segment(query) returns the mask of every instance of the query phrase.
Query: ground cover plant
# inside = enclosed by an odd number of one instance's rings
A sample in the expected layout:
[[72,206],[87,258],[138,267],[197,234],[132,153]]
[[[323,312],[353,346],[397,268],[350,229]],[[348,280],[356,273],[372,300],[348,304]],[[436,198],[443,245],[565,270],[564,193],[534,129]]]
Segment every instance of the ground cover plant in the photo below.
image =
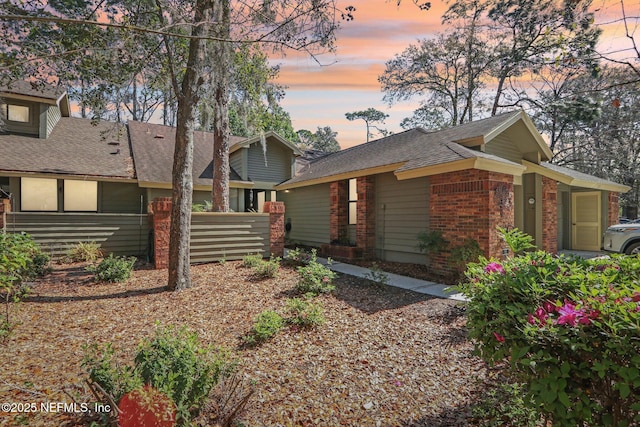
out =
[[[640,257],[622,256],[587,260],[576,257],[555,256],[540,251],[525,253],[502,261],[486,260],[470,265],[466,274],[469,280],[459,288],[471,299],[468,308],[469,335],[475,340],[478,354],[491,363],[505,362],[513,379],[523,384],[527,396],[526,403],[555,426],[627,426],[640,424],[640,280]],[[522,235],[515,240],[522,243]]]
[[[256,281],[252,269],[242,267],[242,261],[229,261],[223,265],[216,263],[192,266],[195,287],[177,293],[165,291],[167,271],[148,269],[139,264],[127,281],[119,283],[98,282],[80,265],[57,265],[52,273],[36,281],[17,316],[18,325],[9,341],[2,348],[3,370],[0,374],[0,402],[96,402],[86,383],[87,371],[82,365],[87,343],[113,346],[113,364],[128,365],[134,359],[141,338],[154,336],[156,329],[170,325],[196,332],[202,345],[225,346],[237,357],[242,382],[253,385],[252,394],[238,420],[247,426],[292,425],[334,426],[339,425],[362,425],[451,426],[464,424],[472,417],[471,406],[486,390],[487,371],[484,362],[471,355],[472,346],[465,336],[463,308],[453,301],[437,299],[347,276],[333,279],[334,290],[303,301],[322,306],[324,323],[314,328],[286,327],[271,339],[255,347],[247,347],[242,340],[261,311],[275,310],[287,318],[296,318],[286,300],[302,297],[296,289],[300,275],[294,267],[281,267],[278,277]],[[0,412],[0,425],[90,425],[91,420],[100,421],[98,413],[39,412],[32,413]],[[216,404],[204,405],[192,422],[196,425],[215,425]],[[309,306],[293,309],[303,318]]]

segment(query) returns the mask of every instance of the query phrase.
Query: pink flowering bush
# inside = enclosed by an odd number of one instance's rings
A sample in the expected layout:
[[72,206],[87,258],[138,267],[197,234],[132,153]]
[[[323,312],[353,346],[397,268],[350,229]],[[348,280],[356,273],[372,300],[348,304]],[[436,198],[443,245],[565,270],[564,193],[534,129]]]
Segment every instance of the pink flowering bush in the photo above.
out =
[[532,252],[502,261],[484,259],[468,267],[466,274],[468,280],[459,287],[468,298],[468,323],[470,337],[474,339],[477,353],[490,363],[504,362],[516,381],[524,383],[530,404],[556,426],[630,426],[640,424],[640,256],[614,256],[610,258],[587,260],[575,257],[554,256],[543,252]]
[[336,273],[331,270],[327,267],[317,262],[315,252],[314,252],[310,260],[306,265],[297,267],[299,278],[295,289],[302,294],[308,294],[306,293],[317,295],[323,293],[327,293],[332,292],[335,288],[332,281],[337,277]]

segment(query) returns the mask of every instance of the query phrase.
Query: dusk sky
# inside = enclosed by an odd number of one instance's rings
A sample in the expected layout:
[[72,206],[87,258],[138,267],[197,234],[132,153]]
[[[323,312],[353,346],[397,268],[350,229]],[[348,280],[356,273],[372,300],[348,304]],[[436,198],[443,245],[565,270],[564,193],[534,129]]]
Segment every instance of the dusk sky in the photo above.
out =
[[[345,113],[373,107],[390,115],[383,127],[395,132],[402,131],[399,124],[402,119],[411,115],[420,102],[394,104],[389,108],[382,100],[382,93],[377,79],[383,72],[385,63],[420,38],[429,38],[442,29],[441,16],[447,5],[439,0],[432,1],[432,8],[427,11],[420,11],[411,0],[404,0],[399,8],[395,1],[377,0],[341,0],[346,5],[351,4],[356,8],[355,21],[343,22],[338,34],[337,53],[324,55],[319,58],[323,66],[303,54],[290,54],[284,58],[275,58],[273,62],[282,65],[278,83],[288,86],[282,105],[290,113],[295,130],[307,129],[313,132],[320,126],[329,126],[338,133],[337,139],[343,149],[364,142],[366,138],[365,123],[361,120],[350,122],[345,117]],[[605,31],[600,51],[611,51],[632,48],[631,41],[625,37],[624,27],[610,21],[621,16],[619,0],[594,0],[594,9],[599,9],[595,18]],[[636,24],[640,12],[640,0],[625,0],[626,16],[635,16],[636,42],[640,44],[640,27]],[[619,55],[632,56],[633,52],[627,50]]]

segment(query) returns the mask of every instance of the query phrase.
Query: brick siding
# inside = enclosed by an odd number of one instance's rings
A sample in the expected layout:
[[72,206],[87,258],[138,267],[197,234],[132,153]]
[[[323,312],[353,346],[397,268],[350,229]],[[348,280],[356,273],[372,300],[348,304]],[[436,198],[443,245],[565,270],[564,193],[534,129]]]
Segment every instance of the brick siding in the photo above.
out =
[[542,235],[542,240],[543,250],[553,254],[557,253],[558,245],[557,237],[558,227],[557,198],[557,182],[547,177],[542,176],[542,181]]
[[375,176],[357,177],[357,213],[356,236],[356,246],[362,249],[364,258],[373,258],[375,255]]
[[330,242],[345,242],[348,238],[348,219],[349,211],[348,202],[349,180],[342,180],[340,181],[332,182],[330,185]]
[[[430,178],[430,201],[429,205],[430,221],[430,229],[442,232],[444,239],[450,242],[451,247],[462,245],[466,239],[474,239],[487,257],[500,257],[504,245],[497,232],[497,227],[514,227],[514,202],[513,179],[511,175],[472,169],[435,175]],[[433,257],[432,266],[442,274],[448,274],[456,272],[449,261],[450,251],[445,251]]]
[[619,193],[615,192],[608,192],[608,227],[619,223]]

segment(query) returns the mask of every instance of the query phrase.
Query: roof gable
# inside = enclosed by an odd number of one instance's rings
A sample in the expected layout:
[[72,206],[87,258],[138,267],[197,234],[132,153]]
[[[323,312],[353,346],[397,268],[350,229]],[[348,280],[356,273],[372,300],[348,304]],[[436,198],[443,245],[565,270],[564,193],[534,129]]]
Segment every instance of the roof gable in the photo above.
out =
[[[171,186],[172,176],[176,128],[157,124],[130,121],[128,125],[133,155],[137,176],[141,186]],[[211,186],[213,175],[213,142],[211,133],[196,131],[194,135],[193,170],[193,180],[194,186]],[[243,181],[236,171],[231,170],[230,177],[231,181]],[[229,144],[235,144],[246,139],[232,136]]]
[[[447,164],[452,164],[483,168],[494,167],[516,175],[521,175],[525,168],[517,162],[475,149],[528,119],[522,111],[515,111],[439,131],[429,132],[420,128],[410,130],[346,149],[311,162],[301,170],[299,175],[277,187],[283,189],[323,182],[391,171],[395,172],[399,179],[430,175],[429,168]],[[536,131],[530,138],[536,145],[545,143]],[[529,125],[525,122],[525,128],[530,129]]]
[[16,99],[35,102],[52,105],[57,105],[60,109],[61,113],[63,117],[70,117],[70,106],[67,91],[59,87],[41,83],[22,81],[14,81],[0,87],[0,98],[9,99]]

